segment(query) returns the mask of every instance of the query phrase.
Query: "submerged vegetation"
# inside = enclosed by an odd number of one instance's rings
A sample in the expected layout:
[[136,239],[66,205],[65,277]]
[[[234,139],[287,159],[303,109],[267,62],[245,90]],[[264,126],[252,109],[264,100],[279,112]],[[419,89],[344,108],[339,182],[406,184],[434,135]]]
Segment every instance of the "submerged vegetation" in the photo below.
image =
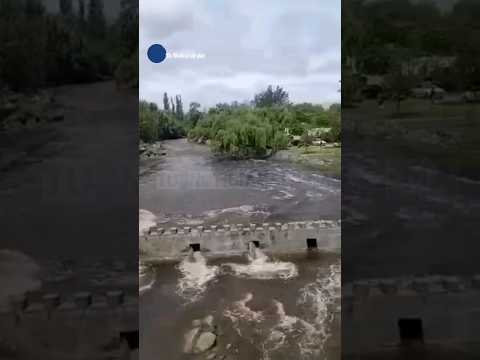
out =
[[326,109],[321,106],[308,103],[298,104],[291,104],[288,100],[288,93],[280,87],[269,86],[266,90],[255,95],[252,103],[244,103],[218,104],[214,107],[202,112],[198,103],[191,103],[188,111],[185,115],[180,95],[175,96],[175,102],[165,94],[163,110],[158,109],[157,105],[142,100],[140,107],[140,136],[143,141],[150,142],[158,140],[182,137],[187,135],[189,140],[209,144],[211,148],[216,154],[234,159],[254,158],[270,156],[280,150],[285,149],[294,142],[299,145],[312,145],[315,141],[334,142],[341,142],[340,106],[335,104]]

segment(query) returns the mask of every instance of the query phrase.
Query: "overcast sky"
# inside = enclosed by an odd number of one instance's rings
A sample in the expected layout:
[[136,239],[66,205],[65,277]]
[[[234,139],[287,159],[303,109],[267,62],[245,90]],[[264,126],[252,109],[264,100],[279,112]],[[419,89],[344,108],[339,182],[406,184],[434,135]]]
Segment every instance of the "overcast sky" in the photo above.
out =
[[[251,100],[254,94],[270,84],[283,86],[289,93],[291,101],[327,104],[340,101],[339,84],[341,77],[341,21],[340,0],[230,0],[140,0],[140,98],[161,104],[164,91],[170,95],[182,94],[185,110],[190,102],[195,101],[206,107],[222,102]],[[168,59],[158,64],[151,63],[146,56],[147,48],[153,43],[160,43],[170,52],[193,52],[206,54],[206,59]]]

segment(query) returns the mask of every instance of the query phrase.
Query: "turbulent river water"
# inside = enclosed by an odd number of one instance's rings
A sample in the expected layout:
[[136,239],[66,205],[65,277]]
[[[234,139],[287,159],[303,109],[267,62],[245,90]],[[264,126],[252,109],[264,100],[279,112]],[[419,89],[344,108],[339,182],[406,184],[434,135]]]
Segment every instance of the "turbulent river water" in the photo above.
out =
[[207,147],[203,145],[193,144],[182,139],[164,142],[168,155],[156,166],[141,169],[140,186],[140,208],[147,210],[156,215],[159,221],[174,225],[185,225],[227,223],[235,223],[271,221],[286,221],[320,219],[340,219],[340,191],[341,185],[339,180],[324,176],[320,173],[290,164],[268,160],[220,161],[214,158]]
[[[253,246],[242,256],[212,259],[199,252],[191,252],[179,263],[163,262],[152,264],[140,263],[140,358],[145,360],[162,358],[175,359],[275,360],[292,359],[340,359],[340,259],[337,253],[308,252],[274,257]],[[156,164],[140,167],[140,230],[147,228],[156,221],[168,226],[176,226],[325,219],[338,219],[340,215],[340,181],[292,164],[263,160],[230,161],[214,159],[206,146],[189,143],[183,139],[163,143],[168,155]],[[192,320],[212,316],[216,325],[216,344],[214,349],[200,355],[184,353],[185,337],[192,328]]]

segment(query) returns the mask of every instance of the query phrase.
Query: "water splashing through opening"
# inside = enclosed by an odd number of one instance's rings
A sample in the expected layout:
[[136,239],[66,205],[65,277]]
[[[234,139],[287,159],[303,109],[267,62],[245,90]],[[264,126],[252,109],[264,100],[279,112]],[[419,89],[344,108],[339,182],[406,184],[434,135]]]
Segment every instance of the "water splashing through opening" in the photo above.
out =
[[181,274],[177,286],[176,293],[188,303],[194,302],[201,298],[207,287],[209,282],[215,279],[218,273],[218,266],[209,266],[206,259],[200,251],[195,251],[195,249],[191,247],[188,254],[177,266],[177,268]]
[[228,263],[224,265],[232,269],[234,274],[238,276],[259,279],[273,279],[277,278],[288,279],[298,276],[298,271],[297,266],[293,263],[273,260],[268,257],[261,249],[256,246],[254,242],[250,242],[248,245],[248,250],[247,255],[249,263],[247,264]]

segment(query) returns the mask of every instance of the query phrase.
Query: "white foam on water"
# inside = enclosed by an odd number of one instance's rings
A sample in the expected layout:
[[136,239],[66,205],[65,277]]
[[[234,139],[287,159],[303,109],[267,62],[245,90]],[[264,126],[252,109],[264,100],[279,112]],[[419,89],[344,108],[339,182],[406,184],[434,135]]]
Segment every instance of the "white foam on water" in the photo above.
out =
[[271,359],[271,353],[279,349],[284,346],[287,341],[287,337],[295,331],[295,327],[300,321],[300,319],[294,316],[290,316],[285,314],[284,305],[280,301],[272,300],[277,310],[277,314],[279,318],[278,323],[271,329],[270,334],[266,340],[263,346],[264,359]]
[[139,293],[140,295],[151,289],[155,282],[155,279],[152,275],[152,279],[150,281],[148,280],[149,272],[150,270],[144,265],[140,262],[139,263]]
[[313,320],[307,317],[308,321],[300,317],[289,315],[285,312],[284,304],[276,299],[272,299],[272,306],[277,310],[273,312],[268,309],[254,311],[247,305],[253,298],[253,293],[248,293],[240,300],[235,302],[228,308],[224,311],[223,315],[231,321],[234,329],[239,335],[248,341],[262,352],[262,360],[273,360],[278,358],[278,354],[288,352],[292,357],[307,360],[313,360],[320,359],[326,337],[325,323],[317,324],[317,318],[312,315]]
[[238,323],[241,319],[249,322],[260,322],[264,320],[264,314],[260,311],[255,311],[248,307],[247,304],[249,302],[253,299],[253,293],[247,293],[241,300],[234,302],[232,307],[224,311],[224,316],[230,319],[234,323]]
[[256,215],[260,214],[269,215],[269,213],[263,210],[259,209],[255,206],[251,205],[243,205],[235,207],[221,209],[217,209],[206,211],[203,214],[207,217],[212,218],[217,217],[224,214],[232,214],[251,215]]
[[152,227],[156,225],[156,221],[157,219],[156,215],[149,211],[144,209],[139,209],[139,236],[144,234],[145,233]]
[[311,191],[307,191],[305,194],[307,197],[312,198],[321,198],[325,196],[321,193]]
[[180,272],[182,276],[179,279],[177,286],[176,293],[188,303],[194,302],[200,299],[206,290],[209,283],[217,277],[218,271],[218,266],[209,266],[204,256],[199,251],[195,252],[191,251],[189,255],[177,265],[177,268]]
[[247,305],[253,298],[253,293],[248,293],[240,300],[236,301],[228,308],[224,310],[223,315],[231,321],[234,329],[240,337],[244,338],[253,344],[258,341],[257,337],[261,335],[261,334],[255,332],[257,325],[265,320],[265,317],[262,311],[254,311]]
[[284,306],[280,301],[272,300],[277,310],[278,322],[270,329],[269,334],[263,345],[263,359],[270,360],[276,359],[275,352],[280,351],[284,351],[288,348],[296,353],[301,354],[299,358],[313,360],[319,358],[318,330],[313,324],[299,317],[295,316],[287,315],[285,311]]
[[[189,226],[193,226],[202,225],[204,222],[204,220],[198,219],[185,219],[184,221],[183,219],[183,224]],[[181,223],[180,220],[179,223]]]
[[284,176],[288,179],[296,183],[301,183],[309,185],[319,190],[324,191],[330,193],[338,193],[340,190],[327,185],[324,185],[316,181],[311,180],[304,178],[288,173]]
[[146,285],[139,287],[139,294],[141,295],[152,288],[154,284],[154,283],[153,279],[151,282]]
[[0,307],[8,306],[9,297],[12,296],[21,295],[28,291],[33,291],[39,289],[41,286],[41,282],[38,276],[40,269],[39,265],[32,259],[28,256],[20,252],[6,249],[0,249],[0,284],[2,284],[0,295]]
[[331,335],[331,326],[334,319],[335,315],[340,313],[341,282],[341,266],[339,262],[330,266],[328,275],[324,275],[320,270],[315,281],[304,286],[300,291],[300,295],[297,302],[298,306],[305,307],[308,315],[308,321],[302,319],[306,331],[299,341],[299,345],[302,358],[316,357],[322,352],[327,341]]
[[272,316],[272,311],[254,311],[248,307],[248,302],[253,299],[253,295],[249,293],[239,301],[234,302],[232,306],[224,312],[224,316],[230,319],[237,333],[246,339],[252,338],[251,342],[261,351],[263,360],[275,360],[279,354],[287,352],[296,358],[307,360],[321,359],[325,349],[325,345],[331,334],[331,327],[335,314],[340,314],[340,291],[341,287],[340,264],[331,265],[327,272],[320,270],[315,281],[304,286],[299,292],[299,296],[296,307],[301,311],[298,316],[287,314],[283,303],[276,299],[272,299],[272,304],[276,310]]
[[249,252],[248,256],[249,264],[228,263],[224,265],[232,269],[233,273],[238,276],[265,280],[281,278],[282,279],[289,279],[298,276],[298,270],[296,265],[290,262],[276,261],[272,260],[264,253],[260,249],[255,247],[252,242],[249,245]]
[[342,182],[340,181],[342,180],[331,177],[328,177],[324,175],[313,173],[312,172],[312,176],[316,177],[317,178],[334,182],[338,183]]
[[295,176],[291,174],[287,174],[286,177],[287,178],[292,181],[298,183],[307,183],[309,182],[299,177]]
[[295,197],[295,195],[287,191],[283,190],[279,190],[279,191],[281,194],[282,195],[277,195],[273,196],[274,199],[281,200],[291,199]]

